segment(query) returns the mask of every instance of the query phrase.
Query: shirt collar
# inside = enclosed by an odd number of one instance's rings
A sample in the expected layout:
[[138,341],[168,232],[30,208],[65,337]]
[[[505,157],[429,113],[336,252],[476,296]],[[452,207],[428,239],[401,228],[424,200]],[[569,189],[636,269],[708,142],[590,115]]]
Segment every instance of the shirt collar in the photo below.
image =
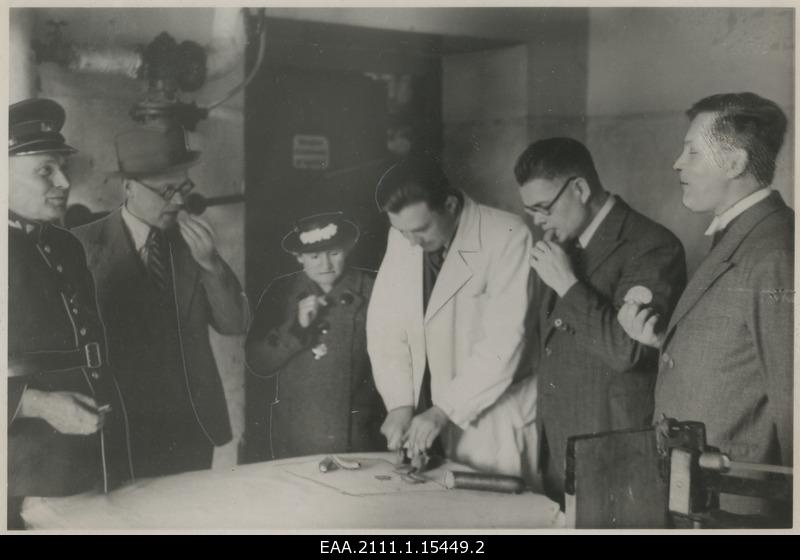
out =
[[44,222],[31,220],[9,210],[8,219],[8,223],[10,228],[16,229],[28,235],[37,234],[37,237],[40,236],[47,224]]
[[141,251],[145,246],[151,230],[151,226],[134,215],[127,209],[126,205],[123,205],[121,212],[122,218],[124,222],[131,234],[136,251]]
[[605,202],[599,211],[590,223],[581,234],[578,239],[581,247],[586,248],[599,227],[610,212],[616,202],[616,198],[613,194],[609,194]]
[[714,217],[704,234],[707,236],[712,236],[716,233],[724,230],[734,219],[753,206],[768,197],[772,193],[772,188],[766,187],[758,190],[743,198],[719,215]]

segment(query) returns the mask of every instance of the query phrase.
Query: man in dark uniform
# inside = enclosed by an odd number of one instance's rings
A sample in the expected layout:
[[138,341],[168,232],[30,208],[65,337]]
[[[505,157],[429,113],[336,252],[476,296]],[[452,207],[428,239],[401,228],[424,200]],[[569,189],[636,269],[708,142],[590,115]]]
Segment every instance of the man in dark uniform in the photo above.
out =
[[49,99],[28,99],[9,107],[9,185],[8,388],[8,529],[23,528],[20,511],[24,496],[62,496],[93,490],[107,491],[132,476],[127,449],[126,413],[115,382],[107,366],[104,328],[98,312],[94,286],[80,242],[70,233],[54,224],[64,216],[70,185],[63,168],[66,157],[75,152],[59,132],[66,118],[62,107]]
[[98,301],[107,330],[110,356],[130,416],[133,469],[138,478],[211,468],[214,447],[227,443],[232,437],[224,391],[210,345],[208,325],[221,334],[245,334],[248,321],[248,305],[236,276],[217,252],[212,226],[183,210],[183,198],[194,186],[186,170],[199,161],[199,152],[188,150],[184,130],[177,128],[139,127],[116,136],[119,171],[114,174],[122,178],[126,201],[123,206],[102,219],[73,230],[86,249],[88,265],[97,282]]

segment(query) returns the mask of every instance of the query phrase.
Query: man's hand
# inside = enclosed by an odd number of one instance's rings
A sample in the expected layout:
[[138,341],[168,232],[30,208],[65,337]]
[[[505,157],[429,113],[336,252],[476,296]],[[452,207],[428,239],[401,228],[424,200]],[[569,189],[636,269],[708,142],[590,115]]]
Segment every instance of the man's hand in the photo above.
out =
[[434,405],[426,411],[414,417],[411,422],[408,432],[406,447],[409,448],[412,457],[419,453],[426,452],[432,445],[435,439],[446,425],[449,421],[449,417],[439,407]]
[[192,256],[199,265],[205,270],[212,273],[220,272],[222,269],[220,261],[216,248],[216,238],[214,230],[209,224],[185,211],[181,211],[178,216],[178,223],[181,234],[188,246]]
[[387,449],[394,451],[400,448],[406,438],[407,431],[411,423],[413,415],[413,407],[409,406],[405,406],[396,408],[389,412],[380,429],[381,433],[387,438]]
[[656,348],[660,348],[663,343],[664,333],[656,333],[656,327],[661,316],[651,308],[636,302],[627,302],[619,310],[617,316],[618,321],[629,337],[642,344]]
[[311,295],[298,302],[298,321],[301,327],[306,328],[315,320],[319,312],[319,307],[328,305],[327,300],[322,296]]
[[97,432],[103,425],[105,413],[109,409],[98,410],[97,404],[91,397],[75,392],[64,391],[54,392],[40,391],[27,388],[23,394],[19,417],[42,418],[60,433],[74,435],[88,435]]
[[574,274],[572,265],[569,257],[560,245],[552,240],[553,235],[551,231],[547,231],[544,239],[539,241],[530,250],[530,264],[545,284],[552,288],[561,298],[578,280]]

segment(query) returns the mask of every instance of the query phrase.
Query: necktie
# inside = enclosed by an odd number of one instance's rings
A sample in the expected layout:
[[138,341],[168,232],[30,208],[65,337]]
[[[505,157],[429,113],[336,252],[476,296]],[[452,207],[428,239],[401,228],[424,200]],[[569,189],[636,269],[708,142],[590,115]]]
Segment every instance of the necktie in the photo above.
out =
[[441,269],[445,258],[445,250],[443,246],[440,250],[423,254],[425,259],[424,266],[423,291],[423,313],[426,309],[435,284],[436,280]]
[[162,291],[166,291],[169,286],[169,274],[167,266],[167,259],[165,241],[163,234],[158,228],[152,227],[146,243],[147,261],[146,263],[148,272],[152,281]]
[[[441,249],[424,254],[425,261],[424,266],[423,307],[423,311],[425,311],[438,275],[441,270],[445,257],[445,250],[443,246]],[[430,366],[426,364],[420,391],[419,399],[417,404],[416,413],[424,412],[433,406],[431,391],[431,379]]]
[[571,261],[575,275],[579,278],[583,275],[585,267],[585,258],[586,254],[585,250],[579,241],[576,240],[568,246],[567,253]]

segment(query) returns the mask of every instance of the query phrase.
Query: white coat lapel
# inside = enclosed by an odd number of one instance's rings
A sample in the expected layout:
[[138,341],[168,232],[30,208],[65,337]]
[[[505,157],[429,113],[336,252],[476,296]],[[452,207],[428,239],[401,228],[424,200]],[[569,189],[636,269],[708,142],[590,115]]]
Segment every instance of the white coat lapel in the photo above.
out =
[[428,323],[461,288],[473,276],[473,271],[470,265],[471,254],[480,251],[480,214],[477,205],[465,196],[464,203],[456,235],[454,239],[432,291],[425,315],[425,323]]

